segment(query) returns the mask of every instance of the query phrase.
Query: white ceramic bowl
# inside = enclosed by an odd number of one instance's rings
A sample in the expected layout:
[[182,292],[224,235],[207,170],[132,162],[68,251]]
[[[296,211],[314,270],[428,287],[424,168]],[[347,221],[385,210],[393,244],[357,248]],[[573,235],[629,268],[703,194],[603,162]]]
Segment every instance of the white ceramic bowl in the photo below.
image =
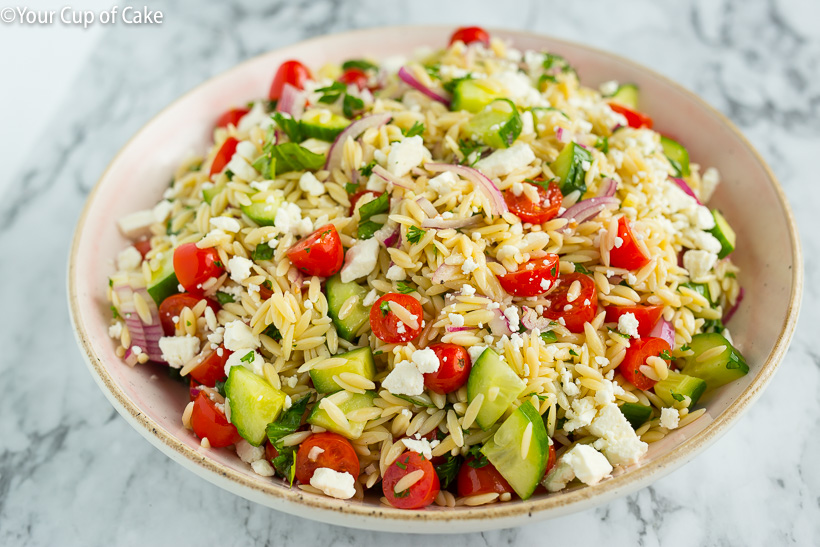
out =
[[[229,450],[203,449],[179,420],[187,400],[187,390],[177,382],[150,380],[153,370],[145,366],[127,367],[116,356],[106,329],[110,315],[105,298],[106,277],[112,272],[111,260],[126,243],[116,228],[116,218],[157,203],[176,164],[190,153],[202,153],[209,141],[215,116],[229,107],[266,95],[275,70],[283,60],[296,57],[312,67],[366,54],[377,58],[409,53],[419,46],[445,46],[452,27],[394,27],[363,30],[313,39],[256,57],[206,82],[170,105],[134,136],[109,165],[88,200],[76,230],[69,263],[69,303],[77,339],[93,377],[113,405],[137,431],[168,456],[210,482],[253,501],[300,516],[346,526],[391,531],[439,533],[475,531],[512,526],[585,509],[639,489],[682,465],[724,433],[762,392],[785,353],[797,320],[802,284],[802,263],[795,223],[780,186],[759,155],[728,120],[684,88],[632,62],[591,48],[525,32],[495,30],[492,35],[511,40],[518,49],[545,49],[565,56],[577,70],[584,84],[594,87],[607,80],[638,83],[641,90],[641,108],[654,118],[657,130],[673,134],[686,144],[694,162],[719,168],[724,180],[711,204],[719,206],[739,235],[734,260],[741,269],[746,298],[731,324],[733,336],[750,366],[750,374],[724,388],[706,403],[707,415],[652,445],[644,462],[597,485],[498,505],[450,510],[433,507],[420,511],[403,511],[380,505],[376,496],[363,502],[342,501],[311,494],[256,475]],[[760,222],[759,211],[767,211],[766,222]]]

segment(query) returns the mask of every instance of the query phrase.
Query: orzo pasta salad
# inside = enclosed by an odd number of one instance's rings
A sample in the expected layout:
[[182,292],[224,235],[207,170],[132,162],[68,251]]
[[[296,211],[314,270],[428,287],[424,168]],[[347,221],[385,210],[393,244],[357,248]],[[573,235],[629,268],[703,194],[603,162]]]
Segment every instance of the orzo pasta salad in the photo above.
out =
[[597,90],[582,86],[569,61],[549,52],[521,51],[473,26],[457,30],[447,48],[398,59],[355,59],[314,69],[292,59],[278,67],[268,97],[216,115],[212,146],[203,157],[184,161],[156,207],[120,218],[120,230],[133,241],[117,258],[108,293],[114,311],[110,331],[126,364],[160,363],[189,386],[191,400],[180,419],[205,448],[231,447],[256,473],[311,492],[347,500],[375,492],[385,504],[407,509],[494,503],[606,480],[615,468],[637,464],[653,442],[701,417],[700,399],[749,372],[725,325],[743,297],[731,260],[736,237],[721,213],[705,206],[720,179],[716,169],[700,170],[680,143],[652,129],[652,119],[641,111],[637,86],[608,81]]

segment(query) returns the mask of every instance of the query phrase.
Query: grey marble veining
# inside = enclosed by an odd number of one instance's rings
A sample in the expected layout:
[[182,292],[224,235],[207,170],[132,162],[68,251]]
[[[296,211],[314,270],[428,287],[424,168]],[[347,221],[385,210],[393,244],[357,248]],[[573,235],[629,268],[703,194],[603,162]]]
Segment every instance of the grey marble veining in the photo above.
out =
[[[205,5],[191,1],[149,3],[166,14],[162,26],[109,29],[76,80],[53,89],[62,107],[28,157],[27,168],[11,175],[9,190],[0,203],[0,278],[3,282],[5,311],[0,318],[0,386],[0,545],[335,545],[412,545],[444,541],[456,547],[479,545],[817,545],[820,541],[820,402],[820,350],[815,343],[820,317],[817,220],[820,186],[814,161],[820,151],[820,2],[806,0],[732,1],[725,0],[552,2],[530,1],[493,2],[290,0],[262,4],[251,1]],[[181,93],[249,56],[315,35],[375,25],[431,22],[521,28],[559,36],[617,52],[649,66],[691,88],[735,121],[768,161],[786,189],[799,222],[806,260],[806,291],[797,335],[780,370],[757,404],[719,442],[683,468],[634,495],[585,512],[516,529],[446,538],[416,538],[350,530],[291,517],[246,501],[204,482],[159,453],[118,417],[92,381],[73,342],[65,302],[65,265],[71,233],[87,194],[111,157],[149,118]]]

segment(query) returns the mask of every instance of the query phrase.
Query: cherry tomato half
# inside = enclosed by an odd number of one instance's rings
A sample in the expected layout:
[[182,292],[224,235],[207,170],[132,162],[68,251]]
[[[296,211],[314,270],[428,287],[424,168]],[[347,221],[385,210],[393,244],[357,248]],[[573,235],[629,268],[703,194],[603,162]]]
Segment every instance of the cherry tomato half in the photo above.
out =
[[610,251],[610,264],[614,267],[632,270],[638,269],[646,265],[651,260],[643,252],[636,239],[633,233],[629,222],[625,217],[621,217],[618,222],[618,232],[617,236],[621,242],[620,246],[613,247]]
[[521,264],[517,270],[498,277],[499,282],[504,290],[510,294],[517,296],[536,296],[546,293],[554,286],[554,282],[558,279],[559,259],[558,255],[548,254],[542,257]]
[[471,361],[468,351],[464,347],[449,343],[439,343],[427,347],[433,350],[439,360],[439,368],[436,372],[424,374],[424,383],[427,388],[437,393],[444,394],[455,391],[467,382],[471,368]]
[[562,203],[563,196],[559,188],[554,182],[550,182],[546,190],[541,186],[525,182],[523,183],[537,188],[539,200],[536,202],[531,201],[524,191],[518,197],[510,190],[504,191],[504,199],[510,211],[524,222],[529,222],[535,224],[541,224],[550,220],[557,215]]
[[648,337],[649,338],[632,339],[623,361],[619,364],[618,369],[625,379],[641,390],[647,390],[653,387],[657,382],[646,376],[640,371],[640,367],[644,365],[649,357],[654,356],[659,356],[664,351],[671,351],[670,345],[663,338]]
[[610,101],[609,105],[612,110],[624,116],[627,120],[628,125],[633,128],[646,128],[651,129],[653,125],[653,121],[651,117],[640,112],[638,112],[627,107]]
[[311,276],[329,277],[340,271],[344,261],[344,252],[339,234],[333,224],[327,224],[301,240],[287,251],[287,255],[293,265],[299,270]]
[[368,76],[363,70],[352,68],[344,71],[337,80],[347,85],[356,85],[359,90],[366,88],[369,80]]
[[[375,302],[370,311],[370,322],[373,333],[381,340],[389,344],[404,343],[414,339],[421,333],[423,314],[422,307],[418,300],[409,295],[397,293],[387,293]],[[417,327],[413,328],[400,320],[390,309],[389,305],[391,301],[401,305],[416,318]]]
[[[596,287],[591,277],[578,273],[563,274],[558,280],[556,288],[546,297],[551,301],[549,308],[544,310],[543,316],[556,321],[562,318],[567,329],[574,333],[580,333],[584,331],[584,323],[592,321],[596,315],[598,303]],[[576,280],[580,285],[580,291],[571,303],[568,299],[568,292]]]
[[[416,452],[408,451],[399,456],[388,468],[384,474],[382,486],[384,494],[390,504],[401,509],[420,509],[431,504],[440,491],[440,483],[432,463]],[[405,476],[417,470],[423,470],[423,476],[407,489],[399,492],[394,491],[396,484]]]
[[228,127],[228,125],[238,126],[240,121],[246,114],[250,112],[250,109],[246,108],[233,108],[222,114],[217,120],[216,127],[223,128]]
[[638,333],[640,337],[645,337],[649,335],[654,327],[657,323],[663,311],[663,306],[648,306],[639,305],[635,306],[608,306],[606,309],[606,321],[617,323],[622,315],[628,313],[632,313],[638,322]]
[[239,141],[233,137],[228,137],[224,142],[215,156],[212,162],[209,175],[212,176],[221,173],[228,164],[233,156],[239,143]]
[[283,89],[285,84],[289,84],[300,90],[303,89],[306,82],[313,78],[308,68],[300,62],[295,60],[288,60],[281,64],[276,73],[269,91],[269,99],[272,101],[278,101],[281,97]]
[[221,344],[217,349],[208,354],[201,363],[189,373],[192,378],[201,384],[210,387],[214,387],[217,381],[221,381],[226,378],[225,369],[225,365],[232,352]]
[[351,443],[344,437],[335,433],[325,432],[312,435],[300,444],[296,457],[296,478],[303,484],[308,484],[316,469],[321,468],[330,468],[340,473],[349,472],[354,478],[358,477],[360,468],[358,457]]
[[[173,318],[176,317],[179,321],[179,315],[185,307],[193,309],[203,297],[187,293],[178,293],[170,296],[163,300],[159,307],[160,322],[165,336],[174,336],[176,324]],[[209,300],[208,305],[215,313],[219,310],[218,306]]]
[[483,467],[474,467],[471,465],[475,460],[471,458],[462,463],[457,476],[457,491],[459,496],[468,496],[495,492],[499,494],[508,493],[513,493],[513,489],[496,468],[492,464],[488,462]]
[[213,277],[219,277],[224,271],[224,267],[220,261],[218,252],[213,248],[199,249],[195,243],[187,243],[177,247],[174,252],[173,261],[174,270],[180,284],[190,293],[202,294],[202,283]]
[[555,443],[553,441],[549,447],[547,465],[545,471],[545,475],[548,474],[555,465],[557,458]]
[[224,414],[208,396],[205,392],[200,392],[195,400],[191,418],[191,425],[195,433],[200,439],[207,438],[211,446],[217,448],[228,446],[237,443],[241,438],[234,425],[229,422]]
[[457,41],[461,41],[465,44],[470,44],[475,42],[479,42],[488,47],[490,44],[490,36],[483,28],[476,26],[471,27],[460,27],[451,36],[449,44],[451,45]]
[[356,192],[350,196],[350,206],[349,215],[353,216],[357,204],[361,198],[367,194],[372,194],[374,200],[384,193],[370,190],[363,189]]
[[133,243],[133,245],[142,256],[144,258],[151,249],[151,244],[150,239],[144,239]]
[[266,443],[265,448],[266,458],[270,461],[274,459],[279,456],[278,450],[270,443]]

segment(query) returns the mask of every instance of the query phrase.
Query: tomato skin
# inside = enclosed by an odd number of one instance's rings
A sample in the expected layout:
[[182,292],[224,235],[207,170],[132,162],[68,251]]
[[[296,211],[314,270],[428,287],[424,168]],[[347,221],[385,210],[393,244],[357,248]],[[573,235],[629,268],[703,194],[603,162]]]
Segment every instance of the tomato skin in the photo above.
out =
[[287,255],[291,262],[298,270],[311,276],[329,277],[340,271],[344,261],[344,251],[339,234],[333,224],[327,224],[301,240],[287,251]]
[[246,114],[250,112],[250,109],[246,108],[233,108],[222,114],[217,120],[216,127],[221,128],[225,128],[229,125],[238,126],[240,121]]
[[[165,336],[175,336],[175,324],[172,317],[178,317],[183,308],[187,307],[193,309],[203,297],[186,293],[178,293],[170,296],[163,300],[159,307],[160,322]],[[208,300],[208,306],[215,312],[219,311],[219,306]]]
[[548,254],[542,257],[521,264],[517,270],[498,277],[499,282],[504,290],[510,294],[517,296],[535,296],[543,294],[553,288],[558,277],[559,259],[558,255]]
[[[370,323],[373,334],[386,343],[404,343],[414,339],[421,333],[422,327],[423,310],[419,301],[409,295],[397,293],[387,293],[375,302],[370,311]],[[381,308],[383,303],[387,306],[389,301],[393,301],[405,308],[417,318],[418,328],[413,329],[408,325],[401,323],[397,316],[391,311],[384,312]],[[404,332],[399,332],[399,323],[403,325]]]
[[309,70],[305,65],[298,61],[294,60],[288,60],[281,64],[275,75],[270,88],[268,97],[272,101],[278,101],[281,97],[283,89],[285,84],[289,84],[300,90],[303,89],[306,82],[313,79]]
[[651,129],[653,126],[653,121],[651,117],[640,112],[638,112],[627,107],[610,101],[609,106],[613,111],[622,115],[626,118],[629,126],[633,128],[644,128]]
[[504,199],[510,211],[524,222],[536,224],[541,224],[548,221],[557,216],[563,200],[563,196],[560,189],[554,182],[550,182],[547,189],[535,184],[523,182],[534,187],[538,190],[539,202],[532,202],[523,191],[518,197],[510,190],[504,190]]
[[639,269],[649,263],[650,258],[643,254],[632,231],[629,221],[625,217],[621,217],[618,222],[618,232],[617,236],[623,241],[620,247],[613,247],[610,251],[610,266],[631,270]]
[[[296,478],[303,484],[308,484],[316,469],[324,467],[329,468],[341,473],[346,472],[351,474],[354,479],[358,477],[360,468],[358,457],[350,441],[344,437],[335,433],[324,432],[312,435],[300,444],[296,457]],[[320,447],[323,451],[315,457],[315,461],[311,461],[309,455],[313,447]]]
[[428,389],[441,394],[445,394],[455,391],[467,382],[471,368],[471,361],[468,351],[464,347],[449,343],[439,343],[427,347],[434,351],[440,362],[439,368],[436,372],[424,374],[424,384]]
[[[192,378],[201,384],[210,387],[214,387],[217,381],[223,381],[227,376],[225,373],[225,365],[228,359],[233,352],[224,347],[222,343],[217,349],[208,354],[204,361],[189,373]],[[221,348],[222,356],[218,355]]]
[[239,143],[239,141],[233,137],[228,137],[224,142],[215,156],[212,162],[209,174],[211,176],[221,173],[230,161],[234,154]]
[[368,76],[363,70],[352,68],[344,71],[342,75],[337,80],[347,85],[356,85],[359,90],[366,88],[369,80]]
[[143,260],[147,254],[151,249],[151,243],[149,239],[144,239],[133,243],[133,245],[142,256]]
[[[580,333],[584,331],[584,323],[592,321],[596,315],[598,303],[596,287],[591,277],[578,273],[563,274],[558,280],[556,288],[547,296],[551,303],[549,307],[543,311],[543,316],[556,321],[563,317],[566,328],[574,333]],[[572,302],[568,302],[567,293],[572,284],[576,279],[581,285],[580,295]],[[569,305],[570,309],[564,309]]]
[[513,493],[513,489],[496,468],[490,463],[478,468],[473,467],[469,464],[475,459],[471,458],[462,463],[457,476],[457,491],[459,496],[468,496],[495,492],[499,494],[508,493]]
[[471,27],[460,27],[453,33],[450,39],[449,45],[451,45],[457,41],[461,41],[466,45],[476,42],[480,42],[485,46],[489,47],[490,43],[490,37],[486,30],[477,26]]
[[[431,504],[440,491],[440,485],[438,477],[431,462],[415,452],[407,451],[402,454],[389,466],[384,475],[382,485],[384,494],[390,504],[401,509],[420,509]],[[408,474],[420,469],[424,471],[424,476],[409,488],[406,493],[402,492],[397,496],[394,489],[399,480]]]
[[645,364],[648,357],[655,356],[659,356],[664,351],[671,351],[670,345],[662,338],[648,337],[646,338],[632,339],[623,361],[619,364],[618,369],[625,379],[641,390],[647,390],[652,388],[657,382],[647,377],[639,370],[641,366]]
[[617,323],[620,317],[627,313],[632,313],[638,322],[638,333],[640,337],[645,337],[649,335],[661,316],[663,311],[663,306],[635,305],[637,306],[608,306],[606,309],[606,321]]
[[202,294],[201,285],[211,277],[219,277],[224,271],[224,266],[221,265],[218,252],[213,248],[199,249],[195,243],[186,243],[176,248],[174,252],[173,261],[174,270],[179,282],[187,292],[195,294]]
[[217,448],[228,446],[237,443],[241,438],[234,425],[229,422],[222,411],[217,408],[215,404],[203,391],[196,397],[191,417],[191,425],[195,433],[200,439],[207,438],[212,447]]
[[265,446],[266,457],[269,462],[279,456],[278,450],[269,442]]
[[545,470],[545,475],[548,474],[555,465],[557,460],[557,454],[554,441],[553,443],[549,445],[549,449],[546,469]]
[[350,206],[349,215],[352,216],[355,211],[356,205],[361,198],[367,194],[372,194],[374,200],[384,193],[370,190],[363,189],[356,192],[350,196]]

